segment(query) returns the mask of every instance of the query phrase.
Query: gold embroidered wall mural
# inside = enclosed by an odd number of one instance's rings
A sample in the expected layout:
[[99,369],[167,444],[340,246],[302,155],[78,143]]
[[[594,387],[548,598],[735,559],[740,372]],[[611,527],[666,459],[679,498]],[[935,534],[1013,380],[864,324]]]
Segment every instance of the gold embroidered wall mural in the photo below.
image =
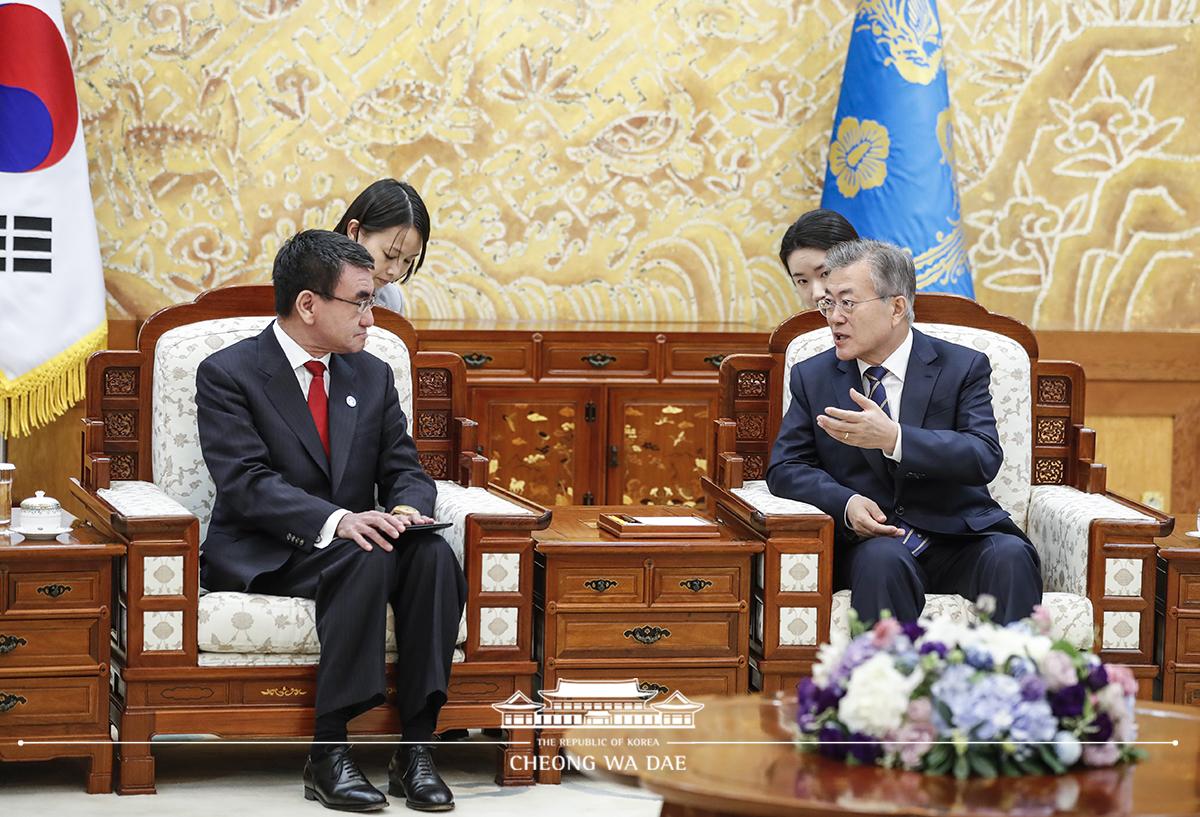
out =
[[[851,0],[512,0],[158,0],[66,0],[112,314],[139,317],[216,285],[266,280],[279,242],[301,227],[331,227],[356,192],[377,177],[392,175],[414,182],[431,207],[435,231],[426,266],[406,289],[414,316],[664,320],[736,319],[770,326],[798,305],[775,255],[784,226],[818,201],[854,4]],[[942,0],[964,230],[980,302],[1048,329],[1200,330],[1200,156],[1198,0]]]

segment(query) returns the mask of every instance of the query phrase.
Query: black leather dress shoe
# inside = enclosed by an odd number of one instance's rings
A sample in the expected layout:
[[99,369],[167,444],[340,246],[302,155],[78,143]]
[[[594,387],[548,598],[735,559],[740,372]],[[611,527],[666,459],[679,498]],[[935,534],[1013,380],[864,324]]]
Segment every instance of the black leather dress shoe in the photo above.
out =
[[405,796],[407,808],[422,811],[448,811],[454,809],[453,794],[440,776],[434,764],[431,749],[427,746],[419,744],[399,747],[395,752],[389,765],[389,793],[396,797]]
[[358,812],[377,811],[389,805],[386,797],[365,778],[350,754],[348,745],[341,745],[315,760],[310,756],[306,762],[303,774],[305,799],[318,801],[327,808],[338,810]]

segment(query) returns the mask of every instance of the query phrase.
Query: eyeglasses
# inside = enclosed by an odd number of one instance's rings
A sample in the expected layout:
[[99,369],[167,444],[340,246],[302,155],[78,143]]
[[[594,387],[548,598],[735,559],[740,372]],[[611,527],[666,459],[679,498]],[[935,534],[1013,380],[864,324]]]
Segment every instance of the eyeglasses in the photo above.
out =
[[823,298],[816,303],[817,310],[825,317],[830,318],[837,309],[841,309],[844,315],[849,315],[857,305],[874,301],[882,300],[896,296],[887,295],[871,299],[867,299],[862,301],[856,301],[845,299],[836,302],[832,299],[828,298]]
[[377,299],[373,296],[360,301],[351,300],[332,295],[322,294],[322,297],[329,299],[351,304],[357,307],[358,314],[361,315],[374,308],[377,304]]

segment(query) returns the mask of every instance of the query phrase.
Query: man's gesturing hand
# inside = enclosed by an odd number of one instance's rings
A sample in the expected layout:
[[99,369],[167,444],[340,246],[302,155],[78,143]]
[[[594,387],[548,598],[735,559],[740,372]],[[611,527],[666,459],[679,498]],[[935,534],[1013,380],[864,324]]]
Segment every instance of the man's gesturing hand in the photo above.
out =
[[849,397],[863,409],[859,411],[848,411],[834,407],[827,407],[824,414],[817,416],[817,423],[825,432],[838,441],[845,444],[867,449],[879,449],[889,454],[895,449],[898,433],[898,425],[874,402],[852,388]]
[[393,546],[389,539],[393,539],[404,532],[406,523],[405,518],[373,510],[364,512],[345,514],[338,523],[335,533],[335,537],[351,539],[361,548],[369,552],[373,549],[372,542],[386,551],[393,551]]
[[877,503],[866,497],[859,495],[854,495],[847,504],[845,514],[847,522],[854,531],[863,537],[888,536],[899,536],[904,532],[899,528],[885,524],[887,518]]

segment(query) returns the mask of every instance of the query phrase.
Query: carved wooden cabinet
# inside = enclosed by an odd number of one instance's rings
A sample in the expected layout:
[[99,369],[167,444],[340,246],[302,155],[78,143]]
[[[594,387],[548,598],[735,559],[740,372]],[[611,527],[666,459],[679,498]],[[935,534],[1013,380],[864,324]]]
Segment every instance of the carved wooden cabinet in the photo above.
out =
[[[622,506],[556,509],[549,528],[535,534],[535,643],[541,650],[541,689],[554,689],[560,680],[580,681],[637,679],[641,691],[660,693],[651,700],[662,701],[677,691],[688,696],[740,694],[748,691],[751,573],[753,556],[764,549],[759,541],[744,541],[723,526],[717,537],[642,539],[620,539],[596,528],[599,513],[622,511]],[[557,753],[557,733],[544,731],[539,737],[539,756]],[[538,764],[539,782],[558,782],[558,774],[549,762]],[[654,515],[689,513],[685,508],[657,508]]]
[[1161,700],[1176,704],[1200,705],[1200,539],[1189,537],[1183,532],[1177,531],[1167,539],[1160,541],[1157,561],[1156,626],[1158,663],[1161,668]]
[[709,473],[712,459],[711,423],[715,416],[718,373],[721,361],[731,353],[765,351],[768,334],[750,325],[733,323],[647,324],[643,323],[491,322],[417,320],[421,349],[458,352],[467,364],[470,414],[479,424],[479,451],[490,459],[490,479],[503,487],[546,506],[610,504],[694,505],[704,501],[699,478]]
[[90,527],[79,526],[52,540],[23,539],[18,535],[0,538],[0,761],[39,760],[57,757],[84,757],[90,760],[86,786],[89,793],[111,792],[113,751],[109,728],[110,634],[113,618],[112,595],[112,560],[124,554],[124,547]]

